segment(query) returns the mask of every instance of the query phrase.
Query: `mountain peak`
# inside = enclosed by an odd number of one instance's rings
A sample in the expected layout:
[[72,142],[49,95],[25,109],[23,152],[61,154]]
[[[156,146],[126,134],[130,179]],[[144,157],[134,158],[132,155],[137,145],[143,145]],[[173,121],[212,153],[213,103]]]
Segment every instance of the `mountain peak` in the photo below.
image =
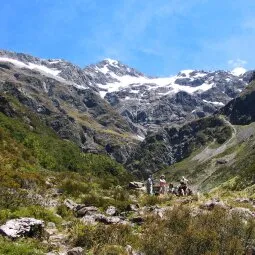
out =
[[106,58],[102,61],[105,62],[107,62],[107,64],[113,65],[117,65],[120,63],[118,62],[120,61],[109,58]]
[[247,70],[245,68],[241,67],[237,67],[235,68],[231,71],[231,75],[232,74],[236,76],[239,76],[244,74]]

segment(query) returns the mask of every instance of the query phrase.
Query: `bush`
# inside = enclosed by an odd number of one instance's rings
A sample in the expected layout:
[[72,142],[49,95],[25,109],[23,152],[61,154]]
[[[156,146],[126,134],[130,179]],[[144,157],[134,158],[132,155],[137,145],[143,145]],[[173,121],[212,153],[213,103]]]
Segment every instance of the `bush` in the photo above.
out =
[[135,244],[137,241],[137,237],[133,233],[131,226],[123,225],[101,225],[101,224],[94,226],[85,226],[79,223],[77,223],[73,229],[71,234],[73,238],[72,242],[74,246],[81,246],[87,249],[91,249],[92,248],[96,249],[94,254],[98,254],[98,251],[102,249],[106,245],[115,245],[124,247],[129,244]]
[[243,254],[247,245],[253,245],[255,236],[254,221],[252,221],[247,224],[237,215],[230,217],[227,211],[216,209],[210,212],[206,212],[195,217],[191,215],[189,209],[182,207],[177,207],[170,211],[169,211],[165,219],[152,218],[148,218],[146,224],[143,225],[141,242],[143,251],[147,254],[172,254],[176,255],[219,254]]

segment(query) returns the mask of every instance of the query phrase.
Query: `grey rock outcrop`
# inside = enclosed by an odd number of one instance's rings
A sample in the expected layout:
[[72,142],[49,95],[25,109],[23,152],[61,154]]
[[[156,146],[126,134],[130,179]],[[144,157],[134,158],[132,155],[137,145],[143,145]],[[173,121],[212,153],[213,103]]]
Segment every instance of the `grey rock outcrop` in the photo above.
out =
[[42,235],[44,227],[44,221],[35,219],[33,218],[22,218],[18,219],[8,220],[5,224],[0,227],[0,234],[12,238],[16,238],[24,236],[31,237],[39,237]]

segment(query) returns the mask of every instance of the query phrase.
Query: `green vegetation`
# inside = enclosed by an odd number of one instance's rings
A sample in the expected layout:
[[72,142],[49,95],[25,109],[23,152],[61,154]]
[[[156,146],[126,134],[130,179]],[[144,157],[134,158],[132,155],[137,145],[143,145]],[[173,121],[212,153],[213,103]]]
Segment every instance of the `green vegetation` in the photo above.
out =
[[58,172],[69,171],[77,172],[81,174],[96,176],[108,182],[110,187],[111,184],[115,185],[122,183],[131,177],[129,175],[121,165],[115,162],[115,161],[104,155],[87,154],[81,153],[79,148],[71,142],[62,140],[55,135],[53,131],[52,131],[41,123],[33,124],[34,130],[30,131],[28,126],[17,118],[10,118],[0,113],[0,148],[1,152],[0,156],[1,176],[5,179],[3,183],[15,186],[22,187],[22,184],[18,176],[23,180],[27,178],[39,183],[40,179],[40,175],[36,173],[39,170],[45,169]]
[[187,207],[177,207],[170,211],[164,220],[152,217],[147,219],[147,224],[144,224],[141,244],[142,242],[142,250],[147,254],[155,255],[162,254],[188,255],[207,254],[242,254],[246,248],[247,245],[254,245],[255,231],[254,221],[243,222],[236,214],[230,217],[226,211],[222,210],[214,210],[210,212],[193,217],[190,213],[190,209]]
[[0,254],[3,255],[41,255],[45,254],[43,245],[42,245],[34,240],[21,240],[16,242],[0,237]]

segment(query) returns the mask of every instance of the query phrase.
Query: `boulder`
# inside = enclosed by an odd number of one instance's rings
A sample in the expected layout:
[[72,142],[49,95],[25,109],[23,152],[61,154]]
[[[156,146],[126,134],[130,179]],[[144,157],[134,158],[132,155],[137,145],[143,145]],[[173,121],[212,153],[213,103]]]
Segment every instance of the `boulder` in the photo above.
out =
[[92,225],[96,224],[96,222],[98,222],[106,224],[113,224],[122,223],[123,221],[123,219],[119,217],[115,216],[106,216],[102,214],[96,213],[97,214],[89,215],[85,215],[82,219],[83,222],[87,224]]
[[117,215],[117,211],[116,207],[112,206],[109,206],[106,211],[106,214],[110,216],[116,216]]
[[129,184],[129,188],[134,189],[140,189],[144,187],[144,183],[140,182],[132,181],[134,182],[130,182]]
[[129,220],[133,223],[135,223],[139,225],[143,224],[145,220],[144,219],[142,216],[137,216],[132,218]]
[[200,205],[200,208],[210,210],[214,209],[215,207],[224,209],[228,209],[229,208],[224,202],[217,200],[211,200],[204,203],[205,204]]
[[226,164],[228,161],[225,159],[219,159],[215,162],[218,164]]
[[136,250],[135,251],[131,245],[127,245],[125,248],[126,251],[128,255],[146,255],[144,253],[138,252]]
[[236,200],[235,201],[239,203],[249,203],[252,201],[248,198],[236,198]]
[[79,217],[83,217],[85,215],[90,215],[96,213],[98,210],[98,208],[93,206],[77,205],[77,207],[75,209],[76,215]]
[[72,249],[67,252],[67,255],[83,255],[84,253],[84,249],[81,247],[76,247]]
[[78,204],[73,201],[69,199],[66,199],[64,202],[64,204],[68,209],[73,210],[77,207]]
[[237,207],[235,208],[233,208],[229,211],[231,215],[237,215],[241,217],[242,219],[247,220],[255,217],[254,211],[253,213],[250,209],[247,208]]
[[8,220],[5,224],[0,227],[0,234],[1,234],[8,237],[14,238],[23,237],[21,236],[34,237],[40,237],[42,234],[44,227],[44,221],[35,219],[33,218],[22,218],[18,219]]
[[127,211],[138,211],[139,207],[139,205],[137,204],[129,204],[127,207]]

